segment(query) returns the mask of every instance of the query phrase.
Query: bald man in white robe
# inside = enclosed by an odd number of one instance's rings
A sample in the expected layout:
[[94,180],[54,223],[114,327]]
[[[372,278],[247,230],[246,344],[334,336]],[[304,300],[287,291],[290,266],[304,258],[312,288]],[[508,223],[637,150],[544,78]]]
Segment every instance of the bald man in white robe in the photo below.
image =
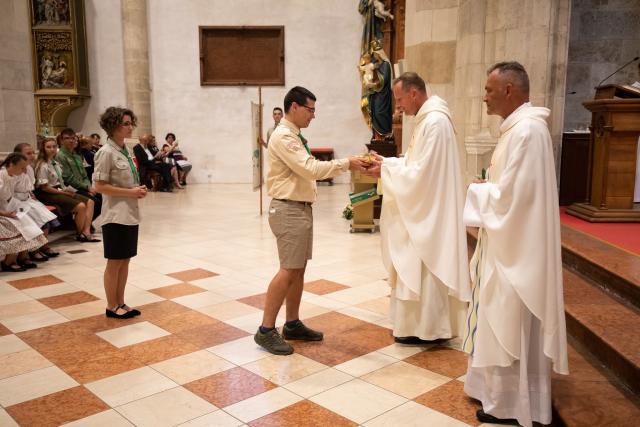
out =
[[464,201],[463,184],[454,130],[447,103],[439,97],[427,95],[424,81],[415,73],[405,73],[394,82],[393,91],[397,111],[415,116],[416,125],[404,158],[385,158],[375,155],[378,164],[365,173],[380,177],[384,196],[380,225],[383,262],[388,272],[391,291],[391,315],[395,340],[404,344],[418,344],[460,336],[464,329],[464,320],[470,295],[470,283],[467,266],[468,256],[465,230],[462,221]]
[[463,348],[470,356],[464,389],[468,395],[482,402],[483,408],[476,413],[479,421],[487,423],[518,424],[528,427],[534,422],[549,424],[551,420],[551,369],[560,374],[568,374],[566,331],[564,314],[558,197],[552,144],[547,122],[549,109],[532,106],[529,100],[529,81],[525,69],[515,61],[495,64],[489,71],[484,99],[488,113],[504,117],[499,137],[488,172],[488,182],[470,184],[463,217],[466,225],[480,228],[477,247],[470,266],[473,289]]

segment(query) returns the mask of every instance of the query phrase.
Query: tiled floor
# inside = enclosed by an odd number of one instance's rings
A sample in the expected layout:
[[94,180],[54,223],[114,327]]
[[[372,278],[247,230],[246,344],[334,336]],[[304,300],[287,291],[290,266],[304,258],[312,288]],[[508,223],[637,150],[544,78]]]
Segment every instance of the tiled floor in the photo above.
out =
[[454,426],[479,425],[474,416],[478,405],[465,397],[462,389],[466,363],[465,355],[444,345],[421,348],[395,345],[389,328],[386,275],[380,261],[379,234],[349,234],[348,223],[339,217],[347,199],[348,186],[321,187],[315,210],[314,258],[309,264],[301,313],[306,323],[325,332],[324,342],[294,343],[296,354],[286,357],[269,355],[254,344],[252,334],[260,323],[267,285],[278,265],[275,243],[265,216],[258,216],[257,195],[244,185],[194,185],[173,194],[153,193],[144,201],[139,254],[131,263],[126,302],[141,309],[141,317],[124,321],[105,318],[102,279],[104,263],[101,244],[81,244],[67,240],[53,244],[63,255],[26,273],[0,274],[0,425],[51,426],[69,423],[75,426],[166,426],[175,425],[206,426]]

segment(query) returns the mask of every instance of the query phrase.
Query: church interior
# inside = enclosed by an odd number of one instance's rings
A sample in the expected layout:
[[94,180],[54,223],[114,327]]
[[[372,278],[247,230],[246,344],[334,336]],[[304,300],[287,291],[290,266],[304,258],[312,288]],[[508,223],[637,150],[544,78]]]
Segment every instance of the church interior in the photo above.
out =
[[[551,212],[559,222],[561,287],[569,375],[552,372],[549,391],[553,426],[633,426],[640,417],[640,58],[640,0],[0,0],[0,159],[9,159],[19,144],[28,144],[40,159],[47,141],[56,141],[61,153],[66,129],[92,154],[79,166],[89,179],[103,147],[116,144],[100,118],[111,105],[135,112],[133,133],[124,139],[125,169],[150,190],[138,202],[140,215],[137,251],[124,275],[126,304],[139,310],[138,316],[109,316],[107,243],[99,226],[81,231],[77,213],[42,202],[57,218],[45,234],[48,244],[13,263],[4,224],[17,224],[22,216],[9,216],[11,200],[0,200],[0,289],[0,426],[424,426],[453,427],[498,425],[476,415],[489,406],[464,392],[471,358],[464,348],[464,336],[407,343],[394,337],[394,281],[383,261],[380,215],[393,196],[380,192],[383,180],[355,171],[312,179],[318,195],[313,202],[313,254],[305,270],[298,320],[325,333],[322,341],[289,341],[294,353],[284,356],[267,352],[255,342],[274,276],[282,268],[280,240],[272,231],[269,185],[271,162],[269,143],[291,115],[283,100],[295,85],[309,89],[317,98],[313,107],[302,105],[313,118],[300,138],[312,157],[332,162],[373,151],[387,157],[401,157],[411,149],[420,121],[394,108],[395,78],[409,71],[425,80],[427,94],[447,101],[464,191],[486,175],[503,131],[503,117],[487,114],[486,98],[487,69],[502,61],[517,61],[527,70],[529,103],[551,110],[546,120],[558,193]],[[465,268],[487,234],[475,227],[464,228]],[[285,305],[277,314],[276,328],[290,322]],[[139,177],[146,154],[158,166]],[[12,172],[0,173],[1,189],[12,183]],[[102,214],[111,207],[102,195]],[[83,198],[87,207],[97,194]],[[517,388],[515,400],[526,400]],[[157,156],[148,150],[155,141]]]

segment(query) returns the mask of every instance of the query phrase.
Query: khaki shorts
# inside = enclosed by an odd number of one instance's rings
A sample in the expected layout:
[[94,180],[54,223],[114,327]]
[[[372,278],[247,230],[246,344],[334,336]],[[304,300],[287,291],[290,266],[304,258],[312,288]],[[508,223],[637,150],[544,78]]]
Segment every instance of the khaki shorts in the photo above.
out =
[[312,205],[293,201],[285,201],[272,199],[269,209],[269,224],[271,229],[277,240],[277,244],[280,263],[281,268],[290,269],[300,269],[305,267],[307,260],[312,259],[313,229]]

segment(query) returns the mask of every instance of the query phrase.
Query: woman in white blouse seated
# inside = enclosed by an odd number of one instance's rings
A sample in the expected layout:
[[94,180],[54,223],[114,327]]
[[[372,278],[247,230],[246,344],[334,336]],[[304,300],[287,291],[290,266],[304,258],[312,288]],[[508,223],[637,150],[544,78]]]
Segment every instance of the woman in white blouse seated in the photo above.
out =
[[53,139],[45,139],[39,150],[35,171],[36,175],[36,187],[35,194],[38,200],[47,205],[55,206],[61,216],[72,213],[76,224],[77,240],[83,242],[95,242],[100,241],[91,236],[90,228],[93,215],[94,203],[91,199],[76,193],[73,188],[65,186],[62,176],[62,171],[54,159],[57,152],[57,142]]

